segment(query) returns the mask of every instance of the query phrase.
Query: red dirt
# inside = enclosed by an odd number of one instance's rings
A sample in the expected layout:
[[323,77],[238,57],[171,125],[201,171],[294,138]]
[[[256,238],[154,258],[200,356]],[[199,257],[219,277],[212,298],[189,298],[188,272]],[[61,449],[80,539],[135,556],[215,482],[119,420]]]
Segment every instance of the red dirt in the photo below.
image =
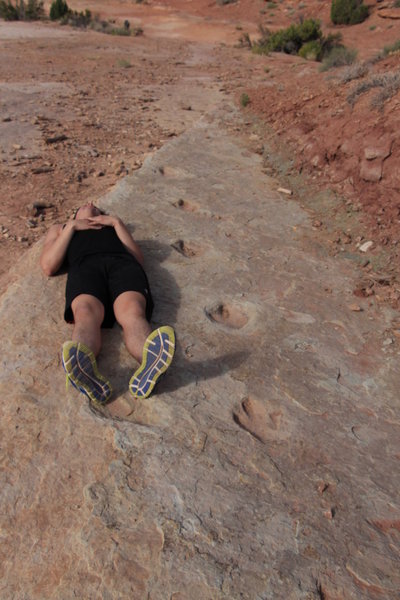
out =
[[[217,61],[213,66],[199,65],[198,70],[203,76],[208,70],[240,106],[241,93],[246,92],[251,100],[245,112],[264,122],[270,134],[267,142],[278,150],[283,148],[294,157],[294,170],[307,175],[317,188],[334,190],[338,194],[359,213],[377,250],[384,248],[390,273],[390,294],[385,294],[395,306],[400,295],[397,288],[400,233],[399,163],[400,159],[400,93],[385,102],[382,111],[370,106],[377,89],[361,95],[352,108],[346,99],[360,80],[344,83],[341,79],[344,67],[320,73],[318,63],[283,54],[255,55],[246,48],[235,48],[241,35],[247,31],[253,41],[258,37],[258,25],[275,29],[297,21],[301,16],[320,18],[324,33],[341,32],[346,46],[357,48],[359,61],[371,59],[385,46],[400,39],[400,9],[393,8],[394,3],[370,1],[371,15],[364,23],[350,27],[332,27],[329,17],[330,1],[277,2],[274,8],[263,0],[243,0],[222,6],[211,0],[170,0],[137,4],[131,2],[99,0],[68,2],[74,10],[88,9],[121,25],[125,19],[143,28],[144,35],[135,39],[103,35],[89,31],[85,33],[50,23],[0,23],[0,44],[2,55],[0,67],[0,178],[2,193],[2,208],[0,218],[0,281],[5,287],[9,266],[55,221],[65,219],[83,200],[103,195],[122,177],[139,166],[146,154],[160,147],[172,132],[158,125],[154,117],[154,99],[145,87],[168,85],[179,80],[181,60],[191,42],[215,44]],[[399,71],[400,55],[394,54],[369,66],[365,81],[371,74]],[[347,231],[338,232],[337,245],[348,243],[356,249],[361,240],[353,240]],[[318,230],[324,224],[316,214]],[[57,141],[50,140],[61,135],[66,137]],[[34,201],[43,207],[32,207]]]

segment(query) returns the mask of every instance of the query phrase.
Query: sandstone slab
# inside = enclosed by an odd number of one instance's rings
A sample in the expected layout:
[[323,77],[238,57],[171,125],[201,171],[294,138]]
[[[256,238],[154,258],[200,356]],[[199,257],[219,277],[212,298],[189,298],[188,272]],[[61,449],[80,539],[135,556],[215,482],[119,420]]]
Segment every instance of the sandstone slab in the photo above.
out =
[[168,142],[100,202],[105,209],[119,214],[130,226],[143,249],[156,304],[154,325],[168,322],[176,327],[178,343],[176,361],[150,401],[132,402],[125,389],[134,363],[124,350],[119,329],[106,332],[100,366],[116,387],[114,402],[101,412],[92,410],[77,392],[66,392],[58,350],[70,331],[62,321],[64,276],[45,281],[36,266],[41,247],[34,247],[18,267],[18,279],[1,298],[1,436],[2,444],[0,597],[22,600],[117,599],[241,599],[395,598],[400,592],[399,560],[399,364],[397,343],[383,347],[394,314],[365,298],[360,312],[349,312],[356,267],[333,257],[312,240],[312,221],[296,202],[277,193],[275,184],[262,173],[262,158],[248,152],[227,133],[224,123],[229,106],[221,106],[185,133]]

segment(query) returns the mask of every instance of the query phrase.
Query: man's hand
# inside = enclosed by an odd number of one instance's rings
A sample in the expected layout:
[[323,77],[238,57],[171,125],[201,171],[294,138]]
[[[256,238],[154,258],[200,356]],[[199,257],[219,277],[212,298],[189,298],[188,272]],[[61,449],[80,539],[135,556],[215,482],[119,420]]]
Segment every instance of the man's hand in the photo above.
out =
[[110,215],[99,215],[88,218],[88,222],[92,225],[92,228],[100,228],[106,226],[110,226],[115,227],[120,223],[120,219],[117,217]]
[[77,219],[68,222],[67,227],[69,224],[74,231],[78,231],[90,229],[101,229],[107,223],[103,223],[97,220],[101,217],[92,217],[87,219]]
[[93,228],[100,228],[106,226],[110,226],[114,227],[116,234],[127,250],[129,252],[134,256],[141,265],[143,265],[143,255],[137,243],[133,239],[131,234],[124,223],[119,217],[111,215],[99,215],[88,218],[88,221],[92,224]]

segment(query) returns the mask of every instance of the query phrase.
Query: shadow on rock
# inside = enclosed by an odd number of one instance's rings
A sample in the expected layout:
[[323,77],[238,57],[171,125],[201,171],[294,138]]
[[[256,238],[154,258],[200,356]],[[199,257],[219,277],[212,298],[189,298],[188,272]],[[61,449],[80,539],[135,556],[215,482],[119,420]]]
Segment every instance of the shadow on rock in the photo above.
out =
[[161,266],[161,263],[167,259],[172,250],[170,246],[154,240],[140,240],[139,243],[145,257],[146,272],[148,277],[155,307],[154,310],[152,320],[155,324],[168,324],[175,325],[177,313],[180,304],[181,294],[175,280],[169,271]]
[[206,358],[194,361],[187,359],[182,352],[178,343],[174,360],[169,370],[157,386],[155,393],[171,393],[192,383],[196,383],[200,381],[212,379],[223,375],[238,368],[248,357],[248,352],[244,351],[239,351],[231,352],[218,356]]

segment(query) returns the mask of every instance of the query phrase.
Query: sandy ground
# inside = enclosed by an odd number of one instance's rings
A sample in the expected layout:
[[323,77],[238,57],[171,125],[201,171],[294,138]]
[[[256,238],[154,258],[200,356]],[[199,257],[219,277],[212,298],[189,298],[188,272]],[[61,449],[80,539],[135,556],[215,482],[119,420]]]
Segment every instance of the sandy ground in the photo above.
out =
[[[319,73],[319,64],[287,55],[257,56],[237,44],[243,32],[256,40],[259,24],[274,29],[309,16],[320,18],[325,32],[341,32],[346,45],[357,48],[360,61],[371,58],[399,37],[399,22],[396,18],[382,18],[382,10],[394,3],[371,3],[372,13],[367,22],[351,28],[333,28],[329,21],[329,2],[283,2],[272,5],[261,0],[246,0],[222,6],[208,0],[134,3],[132,2],[69,2],[77,11],[87,8],[104,19],[114,20],[118,26],[126,19],[143,29],[142,37],[111,36],[48,23],[0,23],[1,62],[0,67],[0,182],[3,196],[0,217],[0,284],[6,287],[11,265],[34,242],[41,237],[53,222],[65,220],[86,198],[94,200],[108,191],[122,177],[140,167],[144,158],[198,119],[213,100],[213,91],[221,91],[240,105],[241,94],[248,93],[251,102],[245,109],[250,119],[258,119],[267,145],[291,160],[291,169],[282,170],[282,162],[269,160],[264,145],[254,141],[249,147],[265,156],[267,169],[275,170],[287,185],[296,185],[296,176],[305,174],[311,189],[328,191],[338,199],[335,211],[352,212],[366,230],[362,235],[342,225],[332,229],[314,205],[316,234],[326,238],[335,252],[355,250],[366,241],[372,241],[376,256],[385,253],[386,259],[375,262],[383,273],[382,286],[374,281],[359,286],[358,294],[376,294],[396,306],[400,295],[397,283],[400,202],[398,172],[399,154],[398,125],[400,106],[398,93],[379,111],[370,107],[371,93],[365,95],[351,108],[346,99],[355,84],[342,82],[343,68]],[[370,74],[398,71],[399,55],[393,55],[369,68]],[[202,55],[202,48],[214,48],[213,63]]]

